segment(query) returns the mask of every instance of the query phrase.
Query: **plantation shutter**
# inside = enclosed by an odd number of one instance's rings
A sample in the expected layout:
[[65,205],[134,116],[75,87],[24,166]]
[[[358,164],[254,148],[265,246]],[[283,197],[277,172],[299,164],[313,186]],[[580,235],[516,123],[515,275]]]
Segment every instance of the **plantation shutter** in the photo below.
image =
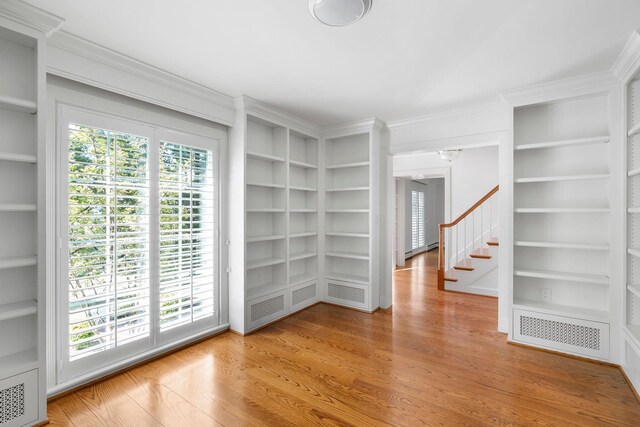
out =
[[216,177],[214,151],[167,141],[160,141],[160,293],[159,297],[160,309],[160,332],[213,316],[215,312],[216,268],[216,246],[215,178]]
[[424,199],[425,193],[418,191],[412,191],[411,194],[412,229],[412,250],[414,250],[425,246],[425,214]]

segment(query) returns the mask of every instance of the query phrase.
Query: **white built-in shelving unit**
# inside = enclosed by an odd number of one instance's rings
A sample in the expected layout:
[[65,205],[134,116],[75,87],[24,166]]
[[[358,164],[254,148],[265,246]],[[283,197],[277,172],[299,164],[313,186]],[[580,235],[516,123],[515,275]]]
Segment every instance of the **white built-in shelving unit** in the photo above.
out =
[[5,20],[0,5],[0,342],[11,345],[0,345],[0,403],[3,409],[1,425],[31,425],[46,420],[45,347],[45,242],[43,229],[45,214],[44,174],[45,168],[44,153],[46,149],[44,142],[45,118],[45,35],[31,26],[23,25],[13,20]]
[[611,165],[610,98],[606,90],[578,97],[556,99],[516,106],[513,113],[513,209],[513,317],[511,339],[528,344],[608,361],[610,353],[611,295]]

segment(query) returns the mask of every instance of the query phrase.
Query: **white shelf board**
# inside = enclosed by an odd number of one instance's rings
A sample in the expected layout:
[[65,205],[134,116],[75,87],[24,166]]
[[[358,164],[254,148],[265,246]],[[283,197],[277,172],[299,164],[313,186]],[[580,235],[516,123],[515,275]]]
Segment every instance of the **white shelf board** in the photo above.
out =
[[369,213],[369,209],[326,209],[327,214],[328,213]]
[[629,324],[625,324],[627,325],[624,325],[624,330],[633,341],[637,347],[640,347],[640,325]]
[[639,123],[634,126],[628,131],[628,136],[633,136],[639,133],[640,133],[640,123]]
[[302,191],[313,192],[317,192],[318,190],[317,188],[298,186],[290,186],[289,189],[292,190]]
[[318,275],[317,274],[313,274],[307,273],[308,274],[303,274],[291,277],[289,280],[289,286],[295,286],[308,282],[313,281],[318,279]]
[[37,163],[37,157],[34,155],[18,154],[14,153],[0,152],[0,161],[7,161],[18,162],[29,163],[33,164]]
[[337,280],[354,283],[366,285],[370,284],[366,276],[362,276],[352,275],[332,272],[328,272],[326,275],[327,279]]
[[340,192],[359,191],[369,191],[371,187],[367,187],[363,186],[364,187],[353,187],[341,188],[337,188],[327,189],[326,192]]
[[640,298],[640,285],[636,285],[628,284],[626,289],[637,297]]
[[340,164],[326,166],[326,169],[330,170],[333,169],[351,168],[356,167],[362,167],[369,166],[371,162],[365,161],[367,162],[356,162]]
[[523,150],[540,149],[571,146],[584,145],[594,144],[601,143],[608,143],[610,139],[610,136],[600,136],[596,137],[562,140],[550,141],[527,144],[520,145],[513,148],[517,151]]
[[250,209],[246,209],[248,213],[284,213],[286,209],[282,208],[264,208],[258,209],[259,208],[252,209],[254,208]]
[[589,174],[587,175],[558,176],[539,177],[521,178],[515,179],[515,183],[533,183],[556,182],[570,181],[593,180],[603,180],[611,178],[609,174]]
[[308,232],[291,233],[289,236],[291,238],[297,238],[308,237],[317,236],[319,232],[315,231],[310,231]]
[[246,297],[248,301],[249,300],[257,298],[276,292],[284,290],[287,286],[281,283],[269,283],[260,286],[249,288],[247,289],[247,293]]
[[606,243],[590,243],[568,242],[559,242],[537,241],[515,241],[514,245],[518,247],[527,247],[546,248],[569,249],[575,249],[594,250],[607,251],[610,249],[610,245]]
[[271,183],[249,182],[247,182],[247,186],[264,187],[269,188],[284,189],[286,185]]
[[33,204],[0,204],[0,212],[32,212],[37,210],[37,205]]
[[290,212],[293,213],[315,213],[319,211],[316,209],[298,208],[294,209],[290,209]]
[[627,209],[627,212],[631,214],[636,213],[640,213],[640,207],[632,207]]
[[34,369],[38,367],[38,356],[36,348],[31,348],[26,350],[0,357],[0,377],[4,378]]
[[19,112],[30,113],[37,113],[37,104],[33,101],[0,95],[0,109],[5,109]]
[[28,266],[32,266],[37,264],[37,258],[34,256],[27,256],[25,257],[14,257],[0,258],[0,270],[5,269],[16,268]]
[[609,284],[609,277],[603,275],[599,275],[579,273],[560,272],[556,271],[521,268],[514,268],[514,275],[521,277],[528,277],[544,279],[560,280],[583,283],[607,285]]
[[514,303],[513,307],[526,310],[543,313],[553,314],[566,317],[570,317],[607,323],[609,322],[609,314],[605,311],[591,309],[579,307],[556,304],[534,301],[518,299],[514,299]]
[[8,304],[0,305],[0,321],[5,320],[31,315],[37,313],[37,304],[35,300],[30,300],[26,301],[22,301]]
[[309,163],[295,160],[291,159],[290,161],[290,165],[295,167],[309,169],[317,169],[318,167],[319,166]]
[[516,208],[513,212],[522,214],[525,213],[609,213],[611,209],[607,208]]
[[326,256],[330,257],[341,258],[353,259],[360,260],[368,260],[371,258],[367,255],[359,254],[355,253],[339,252],[326,252]]
[[261,242],[268,241],[281,240],[285,239],[285,235],[264,235],[260,236],[255,236],[247,237],[247,241],[248,243]]
[[363,233],[343,232],[328,232],[324,233],[328,236],[341,237],[351,237],[364,238],[368,238],[371,236],[367,233]]
[[247,151],[246,155],[249,159],[250,158],[267,161],[276,162],[285,162],[285,158],[268,154],[251,151]]
[[637,176],[635,175],[640,175],[640,168],[638,168],[628,171],[627,175],[630,177]]
[[247,270],[255,269],[285,263],[286,260],[283,258],[263,258],[265,259],[260,259],[252,261],[247,261]]
[[628,248],[627,251],[628,254],[637,258],[640,258],[640,249],[636,248]]
[[315,257],[319,254],[316,252],[304,252],[300,253],[290,254],[290,261],[296,261],[314,257]]

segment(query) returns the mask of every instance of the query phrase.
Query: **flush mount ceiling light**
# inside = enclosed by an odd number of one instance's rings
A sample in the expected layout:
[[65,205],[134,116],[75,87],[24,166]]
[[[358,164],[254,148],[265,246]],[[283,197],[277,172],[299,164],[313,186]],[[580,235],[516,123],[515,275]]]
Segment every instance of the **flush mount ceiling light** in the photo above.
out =
[[317,20],[325,25],[338,27],[348,25],[357,21],[367,14],[371,8],[372,4],[372,0],[309,0],[308,5],[310,14]]
[[462,150],[460,149],[455,149],[453,150],[444,150],[438,151],[438,155],[439,155],[441,159],[446,161],[451,162],[457,158]]

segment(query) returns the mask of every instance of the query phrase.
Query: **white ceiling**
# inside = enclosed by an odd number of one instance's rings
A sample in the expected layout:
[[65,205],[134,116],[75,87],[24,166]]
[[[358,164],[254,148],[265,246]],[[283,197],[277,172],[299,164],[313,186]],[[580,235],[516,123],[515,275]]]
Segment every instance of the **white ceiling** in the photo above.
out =
[[354,25],[341,28],[324,27],[309,16],[305,0],[26,0],[32,4],[66,18],[63,29],[107,47],[235,97],[243,93],[322,124],[330,124],[376,116],[387,121],[496,100],[501,91],[546,81],[609,69],[633,30],[640,27],[640,0],[375,0],[370,14]]

